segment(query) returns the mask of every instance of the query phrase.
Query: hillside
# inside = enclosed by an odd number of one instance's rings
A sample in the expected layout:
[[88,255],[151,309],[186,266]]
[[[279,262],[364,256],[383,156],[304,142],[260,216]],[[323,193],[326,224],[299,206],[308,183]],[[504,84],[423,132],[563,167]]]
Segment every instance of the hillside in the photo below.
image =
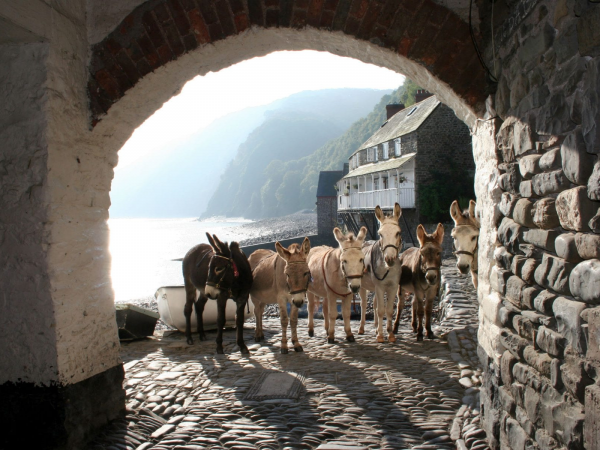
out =
[[[338,135],[357,119],[367,113],[386,91],[367,89],[331,89],[327,90],[301,92],[264,106],[245,109],[217,120],[204,129],[187,138],[173,141],[168,147],[139,159],[136,163],[116,170],[112,185],[110,217],[196,217],[205,210],[210,199],[217,189],[222,175],[250,134],[269,118],[291,114],[296,114],[307,119],[311,117],[317,121],[326,121],[336,134],[327,134],[323,139],[327,140]],[[293,157],[307,154],[299,150]],[[305,127],[304,132],[312,135],[312,130]],[[325,143],[317,140],[315,145],[319,146]]]
[[[319,170],[340,170],[351,154],[377,130],[386,120],[386,104],[400,102],[408,106],[415,104],[415,93],[419,86],[407,79],[403,86],[390,94],[384,96],[366,116],[353,123],[346,131],[330,140],[317,145],[320,139],[327,135],[328,119],[321,122],[325,129],[318,136],[306,132],[305,123],[286,123],[289,128],[288,142],[285,152],[278,150],[279,146],[286,144],[276,140],[270,141],[267,123],[257,129],[240,148],[235,160],[229,165],[216,193],[210,201],[204,216],[221,215],[233,217],[242,216],[249,218],[275,217],[289,214],[302,209],[314,209]],[[292,136],[298,137],[298,142]]]

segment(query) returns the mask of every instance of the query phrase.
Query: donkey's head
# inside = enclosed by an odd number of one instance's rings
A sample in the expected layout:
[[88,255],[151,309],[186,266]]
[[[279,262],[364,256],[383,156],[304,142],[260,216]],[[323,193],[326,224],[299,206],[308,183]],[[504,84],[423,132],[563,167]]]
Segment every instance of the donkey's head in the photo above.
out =
[[425,275],[426,282],[430,285],[434,285],[438,282],[442,259],[442,245],[444,234],[444,229],[441,223],[439,223],[434,233],[430,234],[426,233],[423,225],[419,224],[417,228],[417,236],[420,246],[420,269]]
[[360,290],[362,276],[365,268],[364,263],[364,255],[362,248],[367,232],[367,228],[362,226],[356,238],[352,232],[345,234],[336,226],[333,231],[335,237],[339,244],[341,249],[340,264],[342,272],[350,289],[354,294]]
[[209,242],[213,249],[214,253],[209,261],[208,274],[205,288],[205,292],[208,298],[215,299],[224,294],[231,295],[231,289],[237,270],[231,256],[231,251],[227,243],[221,242],[216,235],[211,235],[206,233]]
[[293,243],[286,249],[278,242],[274,243],[278,254],[285,262],[284,274],[285,274],[288,291],[291,296],[292,303],[298,308],[302,307],[311,277],[310,271],[308,265],[307,258],[311,247],[307,236],[301,245]]
[[457,267],[462,274],[468,273],[471,267],[478,244],[479,230],[480,225],[475,215],[476,202],[470,199],[469,209],[461,212],[457,201],[456,200],[451,204],[450,213],[455,225],[451,233],[453,239],[454,253],[457,258]]
[[379,241],[384,258],[386,267],[390,267],[394,265],[397,259],[400,248],[402,244],[401,231],[398,221],[402,213],[399,203],[395,203],[394,212],[389,216],[385,215],[379,206],[376,207],[375,212],[376,217],[380,225],[378,233],[380,237]]

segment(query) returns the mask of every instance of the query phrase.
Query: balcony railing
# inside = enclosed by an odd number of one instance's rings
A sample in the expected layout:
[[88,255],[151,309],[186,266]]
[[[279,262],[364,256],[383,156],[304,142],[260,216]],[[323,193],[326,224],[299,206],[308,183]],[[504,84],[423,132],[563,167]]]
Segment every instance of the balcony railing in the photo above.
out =
[[414,188],[393,188],[387,189],[364,192],[352,193],[349,195],[339,195],[338,206],[338,211],[345,210],[374,209],[378,205],[382,208],[387,209],[392,208],[397,201],[402,208],[415,208],[415,199]]

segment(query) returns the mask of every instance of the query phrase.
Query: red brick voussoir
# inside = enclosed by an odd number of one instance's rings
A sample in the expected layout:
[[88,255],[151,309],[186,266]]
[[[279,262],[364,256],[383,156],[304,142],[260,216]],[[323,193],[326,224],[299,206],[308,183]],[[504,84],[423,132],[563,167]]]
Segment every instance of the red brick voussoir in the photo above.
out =
[[92,47],[88,87],[90,102],[92,125],[96,124],[120,98],[145,75],[189,52],[203,46],[242,32],[250,27],[303,29],[308,26],[326,31],[341,31],[351,36],[391,50],[420,64],[449,86],[475,110],[483,103],[487,90],[484,72],[480,65],[473,63],[476,59],[467,24],[450,10],[429,0],[148,0],[135,9],[102,41]]

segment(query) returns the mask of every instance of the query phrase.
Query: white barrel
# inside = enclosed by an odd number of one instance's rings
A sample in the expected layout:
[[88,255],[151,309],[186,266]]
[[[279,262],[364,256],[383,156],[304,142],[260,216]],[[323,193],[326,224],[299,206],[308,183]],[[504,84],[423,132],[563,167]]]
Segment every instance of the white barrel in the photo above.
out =
[[[165,286],[158,289],[154,295],[157,300],[159,313],[162,320],[168,325],[177,329],[182,332],[185,332],[186,324],[184,313],[184,308],[186,300],[185,290],[184,286]],[[217,328],[217,301],[209,299],[205,306],[203,314],[203,322],[205,330],[213,330]],[[226,310],[226,327],[235,327],[236,303],[231,299],[227,301]],[[250,300],[244,310],[244,320],[254,317],[254,306]],[[192,332],[197,332],[197,322],[195,310],[193,310],[191,316],[191,324]]]

